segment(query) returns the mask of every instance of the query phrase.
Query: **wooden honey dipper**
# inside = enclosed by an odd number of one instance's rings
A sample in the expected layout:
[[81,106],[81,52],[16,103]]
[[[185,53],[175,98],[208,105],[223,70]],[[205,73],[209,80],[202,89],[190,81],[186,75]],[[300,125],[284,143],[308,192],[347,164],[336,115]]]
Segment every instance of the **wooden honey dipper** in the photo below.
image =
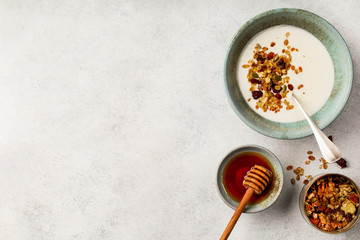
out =
[[272,174],[270,170],[258,165],[256,165],[249,170],[244,178],[243,186],[247,189],[245,193],[233,215],[222,235],[220,240],[224,240],[227,239],[239,218],[245,207],[247,203],[250,199],[254,192],[258,195],[260,195],[270,183]]

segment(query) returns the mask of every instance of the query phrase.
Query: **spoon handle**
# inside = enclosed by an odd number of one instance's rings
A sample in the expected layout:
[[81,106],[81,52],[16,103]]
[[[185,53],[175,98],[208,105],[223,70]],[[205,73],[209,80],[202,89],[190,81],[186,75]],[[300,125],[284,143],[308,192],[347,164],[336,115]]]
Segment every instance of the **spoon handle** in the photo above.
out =
[[247,203],[250,199],[254,192],[255,191],[251,188],[248,188],[245,194],[239,204],[233,215],[228,224],[221,237],[220,236],[220,240],[226,240],[229,236],[231,232],[239,218],[243,211]]
[[308,122],[313,132],[321,152],[326,161],[331,162],[331,163],[335,162],[341,158],[341,152],[337,146],[321,131],[314,121],[310,118],[301,105],[295,95],[296,94],[292,94],[292,97],[295,102],[298,106]]

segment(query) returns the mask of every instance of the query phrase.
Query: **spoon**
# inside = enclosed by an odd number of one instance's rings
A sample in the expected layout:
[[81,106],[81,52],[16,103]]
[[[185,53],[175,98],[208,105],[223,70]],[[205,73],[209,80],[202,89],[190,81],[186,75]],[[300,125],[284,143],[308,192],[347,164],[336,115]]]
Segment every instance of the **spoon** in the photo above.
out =
[[229,236],[245,207],[247,203],[250,199],[254,192],[258,195],[260,195],[270,183],[272,174],[270,170],[258,165],[254,165],[256,166],[252,167],[245,177],[244,176],[243,186],[247,189],[243,197],[234,213],[232,217],[219,240],[226,240]]
[[293,92],[290,96],[298,106],[308,122],[314,134],[316,140],[323,156],[327,162],[333,163],[340,159],[342,156],[341,152],[337,146],[321,131],[314,121],[310,118],[301,105],[298,100],[294,93]]

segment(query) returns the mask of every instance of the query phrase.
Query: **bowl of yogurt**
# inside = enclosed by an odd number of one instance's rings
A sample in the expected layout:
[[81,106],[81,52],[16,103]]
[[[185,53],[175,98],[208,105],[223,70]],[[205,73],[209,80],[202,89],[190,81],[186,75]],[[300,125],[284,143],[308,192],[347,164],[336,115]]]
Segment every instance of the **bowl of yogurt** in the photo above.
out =
[[228,51],[224,71],[225,87],[230,104],[235,112],[248,126],[261,133],[268,136],[281,139],[294,139],[309,136],[312,132],[300,110],[292,101],[290,95],[295,94],[307,112],[322,130],[337,118],[344,107],[349,97],[351,91],[353,78],[353,68],[351,56],[348,47],[339,33],[332,25],[322,18],[305,10],[295,9],[275,9],[261,14],[251,19],[241,27],[235,36]]

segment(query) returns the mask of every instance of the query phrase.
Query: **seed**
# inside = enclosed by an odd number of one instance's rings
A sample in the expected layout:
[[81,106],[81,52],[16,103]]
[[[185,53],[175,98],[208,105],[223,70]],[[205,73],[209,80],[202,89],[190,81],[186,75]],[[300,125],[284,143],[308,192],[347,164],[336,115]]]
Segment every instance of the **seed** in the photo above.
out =
[[309,155],[313,153],[312,151],[308,151],[307,154],[309,154]]
[[303,71],[303,70],[301,66],[299,68],[300,73],[301,72]]
[[288,165],[286,169],[288,170],[292,170],[293,168],[293,166],[292,165]]
[[301,84],[298,86],[298,90],[302,88],[302,87],[305,85]]
[[275,42],[271,42],[270,46],[273,47],[275,46]]
[[315,157],[311,155],[308,157],[309,160],[314,161],[315,159]]
[[259,78],[259,76],[256,72],[252,72],[251,75],[253,78]]
[[289,42],[287,39],[284,41],[284,45],[287,46]]
[[291,184],[294,185],[295,185],[295,179],[293,177],[291,180]]
[[295,66],[293,64],[291,67],[292,70],[295,70]]
[[298,74],[299,72],[296,68],[295,70],[295,74]]
[[255,100],[263,96],[263,95],[262,91],[252,91],[252,96]]
[[285,86],[284,84],[283,91],[284,92],[286,92],[287,88],[286,84]]
[[293,88],[293,85],[292,84],[288,84],[289,91],[290,89],[292,92]]
[[272,88],[273,92],[275,93],[279,93],[282,89],[282,87],[278,85],[274,85]]
[[282,79],[281,76],[277,75],[276,74],[274,78],[276,81],[280,81]]
[[251,66],[246,64],[245,64],[241,67],[245,68],[249,68]]
[[292,53],[295,49],[296,48],[291,48]]

